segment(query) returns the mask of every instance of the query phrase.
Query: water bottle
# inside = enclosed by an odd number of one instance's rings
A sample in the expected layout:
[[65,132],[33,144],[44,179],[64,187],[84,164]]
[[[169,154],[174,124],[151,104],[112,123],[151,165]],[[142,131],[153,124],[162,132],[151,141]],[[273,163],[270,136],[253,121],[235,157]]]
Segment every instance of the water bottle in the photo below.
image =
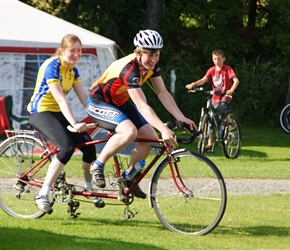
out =
[[142,171],[146,163],[144,160],[141,160],[135,164],[133,168],[130,172],[129,174],[129,178],[133,180],[136,179],[136,178]]

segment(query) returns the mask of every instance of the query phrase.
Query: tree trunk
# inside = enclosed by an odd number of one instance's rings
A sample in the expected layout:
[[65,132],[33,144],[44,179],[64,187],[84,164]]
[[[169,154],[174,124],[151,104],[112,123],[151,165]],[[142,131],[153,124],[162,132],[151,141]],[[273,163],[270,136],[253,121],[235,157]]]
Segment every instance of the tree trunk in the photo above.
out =
[[155,30],[159,32],[160,28],[161,19],[162,15],[163,5],[164,0],[147,0],[146,12],[144,26],[145,29],[150,29]]
[[247,26],[253,28],[255,27],[256,17],[257,4],[256,0],[250,0],[249,4],[248,15],[248,22]]

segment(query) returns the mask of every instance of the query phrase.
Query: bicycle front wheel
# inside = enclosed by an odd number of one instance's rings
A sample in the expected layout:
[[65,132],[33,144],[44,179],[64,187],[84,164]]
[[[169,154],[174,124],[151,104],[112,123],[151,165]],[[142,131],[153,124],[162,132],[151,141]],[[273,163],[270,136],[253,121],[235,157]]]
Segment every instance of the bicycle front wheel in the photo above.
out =
[[[8,138],[0,144],[0,207],[9,215],[13,217],[33,219],[42,217],[45,213],[41,212],[34,203],[34,197],[40,191],[40,186],[26,184],[19,179],[20,176],[30,169],[33,164],[39,161],[43,154],[44,148],[40,141],[31,136],[24,136],[19,135]],[[41,185],[46,174],[47,168],[46,166],[40,169],[36,169],[32,172],[26,175],[23,179],[25,181],[32,181]],[[47,159],[42,165],[48,164],[49,160]]]
[[198,153],[202,154],[203,155],[205,151],[205,147],[208,143],[209,135],[209,118],[208,114],[204,114],[201,119],[202,119],[201,122],[202,135],[201,133],[198,145]]
[[229,118],[232,122],[227,123],[224,130],[224,136],[223,134],[222,144],[224,153],[227,158],[234,159],[238,157],[240,153],[241,147],[241,143],[242,139],[241,130],[240,124],[236,116],[230,113]]
[[167,158],[162,161],[156,169],[152,179],[150,190],[150,200],[159,219],[166,228],[174,232],[185,234],[200,235],[204,235],[212,231],[220,222],[225,212],[227,199],[226,189],[223,177],[215,164],[203,155],[193,152],[182,150],[177,150],[172,153],[172,157],[173,175],[171,172]]

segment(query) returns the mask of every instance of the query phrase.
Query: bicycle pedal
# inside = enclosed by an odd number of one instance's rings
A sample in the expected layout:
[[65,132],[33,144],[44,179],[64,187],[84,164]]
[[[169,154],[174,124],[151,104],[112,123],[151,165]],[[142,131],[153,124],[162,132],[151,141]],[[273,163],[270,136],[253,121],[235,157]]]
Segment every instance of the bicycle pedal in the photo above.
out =
[[24,186],[21,182],[17,181],[18,182],[14,184],[13,187],[15,189],[18,191],[23,192],[25,191]]
[[95,207],[100,208],[101,208],[105,207],[105,203],[101,198],[97,197],[92,201],[95,206]]

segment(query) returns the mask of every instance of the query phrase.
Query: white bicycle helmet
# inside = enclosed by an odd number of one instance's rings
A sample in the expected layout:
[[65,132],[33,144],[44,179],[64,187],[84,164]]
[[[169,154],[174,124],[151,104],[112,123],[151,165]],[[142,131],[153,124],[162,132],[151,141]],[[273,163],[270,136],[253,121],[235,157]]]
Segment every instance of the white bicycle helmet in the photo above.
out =
[[134,39],[134,44],[136,47],[140,47],[142,49],[159,49],[163,47],[163,40],[159,33],[153,30],[146,29],[148,30],[140,30],[139,33],[137,33]]

